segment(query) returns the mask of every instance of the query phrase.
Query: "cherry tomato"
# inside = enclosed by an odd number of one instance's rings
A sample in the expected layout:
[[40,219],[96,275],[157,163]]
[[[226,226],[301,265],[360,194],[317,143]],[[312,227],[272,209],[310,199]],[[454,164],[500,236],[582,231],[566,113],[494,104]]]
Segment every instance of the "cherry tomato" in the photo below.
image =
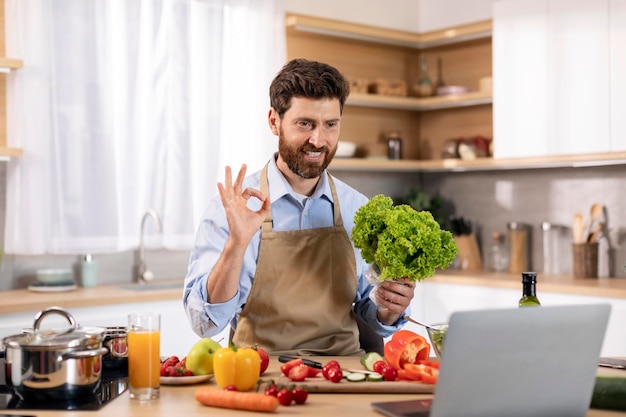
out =
[[260,372],[261,375],[266,371],[269,365],[270,360],[269,355],[266,350],[257,346],[253,347],[257,352],[259,355],[261,363]]
[[308,391],[305,389],[301,387],[294,387],[292,390],[293,399],[296,404],[304,404],[306,401],[308,397]]
[[275,384],[270,384],[265,388],[264,393],[266,395],[268,395],[276,397],[279,391],[278,388],[279,387]]
[[342,381],[343,377],[343,373],[340,367],[335,367],[334,368],[330,368],[327,373],[326,379],[334,383],[338,383]]
[[382,375],[384,374],[384,370],[387,368],[387,364],[385,361],[379,360],[374,363],[372,367],[374,372],[376,372]]
[[316,377],[321,371],[322,370],[314,368],[311,366],[307,366],[308,370],[308,373],[307,377]]
[[309,373],[308,366],[303,364],[300,365],[292,368],[291,368],[288,373],[288,378],[292,381],[296,382],[300,382],[305,380]]
[[383,377],[385,381],[395,381],[398,377],[398,371],[394,368],[391,366],[387,366],[385,370],[384,369]]
[[335,360],[331,360],[323,366],[322,371],[322,375],[327,379],[329,379],[328,375],[331,370],[337,369],[341,370],[341,368],[339,362]]
[[238,391],[237,387],[233,385],[226,385],[228,386],[224,387],[224,390],[229,391]]
[[289,406],[293,400],[293,396],[292,392],[288,389],[287,388],[283,388],[278,392],[277,396],[277,400],[278,398],[280,404],[285,406]]

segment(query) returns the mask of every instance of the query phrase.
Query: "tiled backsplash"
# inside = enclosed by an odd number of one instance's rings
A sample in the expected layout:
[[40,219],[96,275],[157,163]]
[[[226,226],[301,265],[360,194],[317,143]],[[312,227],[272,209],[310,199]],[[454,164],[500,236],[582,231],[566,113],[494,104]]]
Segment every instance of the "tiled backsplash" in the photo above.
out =
[[[571,225],[574,213],[579,212],[588,217],[590,206],[595,202],[605,205],[608,213],[609,238],[600,240],[600,276],[626,277],[626,169],[622,166],[607,167],[571,168],[453,173],[432,173],[428,174],[334,171],[335,175],[370,197],[378,193],[396,197],[404,196],[411,188],[421,189],[442,197],[453,207],[452,214],[470,219],[475,224],[478,239],[482,250],[489,244],[491,233],[495,231],[506,233],[506,224],[514,220],[532,225],[531,242],[531,268],[541,273],[542,257],[541,223],[545,221],[568,228],[561,243],[560,269],[562,273],[571,273]],[[76,266],[80,259],[80,254],[60,256],[23,256],[5,255],[0,270],[0,290],[24,287],[33,279],[35,270],[39,268]],[[183,278],[187,269],[188,251],[150,251],[146,252],[146,259],[156,278]],[[124,253],[95,256],[99,266],[100,283],[131,281],[135,252]],[[5,201],[5,187],[6,163],[0,163],[0,204]],[[4,241],[5,203],[0,208],[0,241]]]

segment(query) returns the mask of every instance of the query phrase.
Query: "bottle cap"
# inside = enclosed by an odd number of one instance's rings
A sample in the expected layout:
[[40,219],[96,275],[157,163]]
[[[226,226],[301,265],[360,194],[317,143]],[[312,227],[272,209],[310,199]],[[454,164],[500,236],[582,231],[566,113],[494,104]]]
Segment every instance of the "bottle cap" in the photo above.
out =
[[92,262],[92,256],[91,254],[88,254],[84,255],[84,262]]
[[522,282],[536,282],[536,275],[538,275],[534,272],[523,272],[522,275]]

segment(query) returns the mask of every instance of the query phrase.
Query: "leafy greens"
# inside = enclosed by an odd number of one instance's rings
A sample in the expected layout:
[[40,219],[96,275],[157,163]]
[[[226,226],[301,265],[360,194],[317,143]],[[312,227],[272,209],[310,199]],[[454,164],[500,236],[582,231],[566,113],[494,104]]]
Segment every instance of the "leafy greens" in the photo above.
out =
[[393,205],[393,200],[383,195],[376,195],[356,211],[352,236],[355,247],[361,250],[361,255],[366,262],[375,264],[380,271],[379,281],[391,280],[407,276],[412,281],[420,281],[433,275],[436,268],[444,269],[452,263],[458,253],[458,249],[451,233],[442,229],[429,211],[418,211],[407,205]]

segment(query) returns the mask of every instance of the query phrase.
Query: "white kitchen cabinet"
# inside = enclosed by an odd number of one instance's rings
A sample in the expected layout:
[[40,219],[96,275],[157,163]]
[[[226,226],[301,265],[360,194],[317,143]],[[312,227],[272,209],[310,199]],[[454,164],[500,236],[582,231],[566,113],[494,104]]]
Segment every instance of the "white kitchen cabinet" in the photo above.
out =
[[611,149],[615,151],[626,151],[626,117],[624,117],[624,112],[626,108],[626,48],[623,46],[626,45],[626,1],[622,0],[611,0],[609,4],[610,16],[610,63],[610,115]]
[[493,107],[494,139],[494,158],[522,157],[548,155],[549,151],[548,147],[547,76],[548,57],[547,36],[548,27],[547,18],[547,4],[545,0],[499,1],[494,3],[493,35],[493,77],[494,99]]
[[615,94],[612,90],[619,89],[623,71],[623,51],[619,47],[624,40],[622,16],[625,2],[617,0],[501,0],[494,3],[493,37],[494,41],[494,154],[496,158],[571,155],[623,151],[624,129],[618,113],[624,107],[623,94]]

